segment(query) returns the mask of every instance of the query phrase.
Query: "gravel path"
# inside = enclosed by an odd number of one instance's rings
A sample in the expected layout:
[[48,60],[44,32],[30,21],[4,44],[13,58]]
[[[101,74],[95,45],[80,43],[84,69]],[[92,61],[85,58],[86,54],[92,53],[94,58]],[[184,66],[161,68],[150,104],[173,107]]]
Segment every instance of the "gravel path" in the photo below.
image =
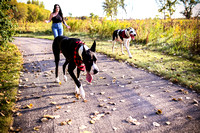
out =
[[18,99],[16,106],[20,110],[14,116],[14,120],[13,127],[17,129],[21,129],[21,132],[28,133],[34,132],[45,133],[74,133],[85,132],[87,131],[93,133],[110,133],[114,132],[121,133],[150,132],[200,132],[200,106],[198,102],[200,101],[200,95],[185,88],[175,85],[170,82],[143,70],[134,68],[126,64],[115,61],[105,55],[98,54],[98,66],[100,70],[99,74],[94,76],[92,84],[87,84],[84,73],[81,76],[81,81],[86,92],[87,103],[75,98],[73,92],[74,92],[75,84],[67,73],[68,81],[64,83],[62,71],[62,66],[64,62],[64,57],[61,58],[59,69],[59,73],[62,84],[55,83],[55,77],[54,72],[55,68],[54,59],[52,51],[52,41],[50,40],[27,38],[18,38],[16,37],[14,42],[23,53],[24,63],[24,68],[21,75]]

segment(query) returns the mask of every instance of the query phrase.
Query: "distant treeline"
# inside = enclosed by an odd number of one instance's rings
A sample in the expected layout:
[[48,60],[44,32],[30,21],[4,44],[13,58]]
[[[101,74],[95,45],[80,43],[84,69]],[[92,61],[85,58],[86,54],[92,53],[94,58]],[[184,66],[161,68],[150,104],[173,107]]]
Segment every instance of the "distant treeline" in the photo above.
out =
[[49,18],[51,12],[48,10],[44,9],[44,5],[42,1],[40,4],[38,0],[36,0],[28,1],[27,4],[23,3],[17,2],[17,0],[11,0],[10,3],[15,6],[15,10],[10,11],[13,12],[13,17],[18,21],[28,22],[32,22],[43,21]]

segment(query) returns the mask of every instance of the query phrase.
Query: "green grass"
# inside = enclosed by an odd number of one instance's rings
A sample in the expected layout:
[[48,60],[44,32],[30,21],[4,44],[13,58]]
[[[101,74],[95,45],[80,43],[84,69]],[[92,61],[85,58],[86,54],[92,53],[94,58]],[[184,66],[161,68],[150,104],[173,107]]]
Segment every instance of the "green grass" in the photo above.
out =
[[[91,38],[88,33],[69,33],[71,32],[64,34],[67,36],[75,38],[79,38],[83,41],[88,45],[91,46],[94,40],[98,41],[97,42],[97,52],[105,54],[112,58],[114,58],[119,61],[125,61],[129,62],[129,64],[135,67],[141,68],[160,76],[166,79],[168,79],[172,82],[186,87],[196,91],[200,93],[200,56],[196,55],[186,55],[182,56],[173,54],[174,53],[165,52],[155,47],[150,48],[142,45],[134,44],[130,47],[130,50],[132,54],[133,58],[129,60],[128,54],[125,48],[124,49],[125,55],[122,55],[121,52],[120,45],[116,45],[115,51],[113,54],[112,50],[112,46],[111,42],[108,42],[109,39],[105,40],[101,40],[96,37]],[[34,36],[34,34],[31,34],[22,36],[32,36],[38,38],[54,39],[51,37],[53,36]]]
[[9,43],[4,46],[0,46],[0,132],[3,133],[7,133],[12,122],[12,117],[14,109],[18,87],[19,81],[19,73],[22,67],[22,57],[20,53],[15,45]]

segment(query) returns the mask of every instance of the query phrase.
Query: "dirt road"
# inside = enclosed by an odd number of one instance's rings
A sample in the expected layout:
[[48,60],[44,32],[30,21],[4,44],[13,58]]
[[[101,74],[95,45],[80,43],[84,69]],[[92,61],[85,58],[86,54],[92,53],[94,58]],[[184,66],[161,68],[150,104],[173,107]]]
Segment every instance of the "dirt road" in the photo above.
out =
[[84,102],[75,98],[73,93],[75,86],[69,75],[67,75],[68,81],[64,83],[62,72],[62,65],[64,62],[64,57],[62,56],[59,69],[61,84],[55,83],[54,68],[55,70],[54,59],[52,52],[52,41],[43,39],[23,38],[16,38],[14,42],[19,48],[22,51],[24,60],[24,68],[21,75],[19,91],[19,99],[16,106],[21,109],[15,115],[13,127],[17,128],[21,128],[21,132],[28,133],[32,132],[47,133],[76,133],[88,131],[94,133],[109,133],[113,132],[122,133],[149,132],[200,132],[200,106],[198,102],[200,101],[200,95],[196,93],[171,83],[170,82],[143,70],[134,68],[124,63],[120,63],[109,58],[105,55],[98,54],[98,65],[100,69],[100,73],[94,76],[92,84],[87,84],[84,73],[81,76],[82,83],[86,93],[87,102]]

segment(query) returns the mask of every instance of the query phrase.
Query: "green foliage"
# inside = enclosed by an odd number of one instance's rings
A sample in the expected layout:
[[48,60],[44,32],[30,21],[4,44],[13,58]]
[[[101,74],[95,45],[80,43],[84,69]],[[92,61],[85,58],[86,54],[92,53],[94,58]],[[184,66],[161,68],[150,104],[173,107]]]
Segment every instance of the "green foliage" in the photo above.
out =
[[172,18],[171,17],[175,11],[175,8],[174,10],[176,3],[177,5],[177,0],[156,0],[156,1],[158,4],[160,9],[158,11],[163,13],[164,15],[164,19],[165,19],[167,15],[168,18]]
[[36,1],[33,0],[32,2],[28,1],[27,4],[23,3],[17,3],[17,2],[15,3],[16,7],[16,9],[18,10],[14,11],[14,17],[18,22],[20,21],[25,22],[29,21],[27,22],[32,22],[43,21],[49,19],[49,16],[51,12],[48,10],[44,9],[44,5],[42,1],[39,5],[39,1],[38,0]]
[[11,6],[8,0],[2,0],[0,3],[0,46],[1,44],[4,45],[9,41],[12,41],[12,37],[15,33],[16,24],[15,23],[13,19],[13,18],[9,15],[13,13],[11,12],[6,12],[14,9],[12,5]]
[[26,21],[26,19],[28,15],[28,6],[27,8],[26,4],[22,3],[20,3],[16,4],[17,11],[16,9],[14,12],[14,18],[18,21],[22,20],[20,21]]
[[49,15],[50,15],[50,11],[47,10],[39,7],[39,6],[31,4],[29,4],[27,5],[28,9],[27,15],[28,14],[26,21],[33,22],[42,21],[48,19]]
[[192,10],[196,4],[197,6],[198,2],[199,4],[200,2],[199,0],[178,0],[183,3],[185,10],[181,12],[187,19],[190,19],[192,15]]
[[[130,43],[143,45],[146,48],[164,52],[165,53],[172,54],[181,55],[185,54],[190,55],[191,53],[196,54],[200,53],[200,39],[199,35],[200,35],[199,23],[197,19],[185,20],[184,19],[180,20],[175,20],[171,19],[165,20],[156,19],[136,20],[108,20],[105,18],[98,20],[94,18],[88,18],[83,20],[79,19],[72,18],[68,17],[67,23],[72,29],[65,29],[65,31],[69,32],[84,32],[88,33],[92,37],[97,37],[101,39],[112,39],[112,34],[114,30],[119,29],[124,29],[128,27],[132,27],[136,29],[137,35],[134,41]],[[18,29],[19,33],[28,32],[35,32],[33,33],[49,31],[45,34],[52,34],[51,29],[51,24],[41,23],[19,23],[19,27]]]
[[105,0],[105,2],[103,2],[103,8],[105,13],[106,11],[106,16],[109,17],[111,17],[111,19],[115,16],[117,16],[118,11],[118,7],[120,7],[126,12],[124,1],[125,0]]
[[22,57],[19,50],[17,49],[16,45],[8,43],[9,44],[0,47],[0,132],[3,133],[8,133],[12,122],[12,118],[14,107],[15,102],[16,100],[17,90],[19,82],[19,73],[22,67]]

